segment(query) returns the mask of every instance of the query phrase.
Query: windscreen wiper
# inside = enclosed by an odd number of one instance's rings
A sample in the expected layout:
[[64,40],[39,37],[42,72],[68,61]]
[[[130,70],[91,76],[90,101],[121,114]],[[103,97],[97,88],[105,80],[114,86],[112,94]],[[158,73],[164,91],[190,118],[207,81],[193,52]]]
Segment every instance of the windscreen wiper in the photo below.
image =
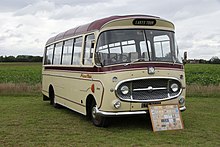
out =
[[136,59],[130,62],[125,64],[124,66],[127,66],[132,64],[136,62],[139,62],[146,61],[142,58],[138,58],[140,59]]

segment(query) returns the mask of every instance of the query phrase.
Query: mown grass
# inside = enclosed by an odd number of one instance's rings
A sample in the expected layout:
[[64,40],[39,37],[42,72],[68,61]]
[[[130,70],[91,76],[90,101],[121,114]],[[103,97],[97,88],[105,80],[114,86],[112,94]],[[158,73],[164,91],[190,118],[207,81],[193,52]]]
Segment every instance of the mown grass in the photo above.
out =
[[[185,129],[177,131],[170,131],[153,133],[149,117],[145,116],[124,117],[111,119],[111,125],[107,128],[98,128],[92,125],[92,123],[83,116],[68,109],[56,109],[50,106],[48,102],[43,102],[40,92],[41,88],[41,63],[14,63],[4,64],[0,63],[0,110],[1,114],[0,119],[0,146],[92,146],[132,146],[136,147],[141,146],[220,146],[220,129],[219,125],[220,119],[220,109],[219,104],[220,100],[219,69],[219,65],[196,65],[190,64],[186,66],[187,94],[186,104],[187,110],[182,113]],[[213,79],[215,80],[204,80],[200,81],[200,77]]]
[[0,101],[1,106],[0,109],[1,114],[0,121],[0,146],[87,146],[92,147],[97,146],[104,147],[113,146],[111,147],[131,146],[135,147],[142,146],[216,146],[220,146],[220,128],[219,124],[220,120],[220,106],[219,108],[220,98],[211,98],[213,97],[205,98],[195,97],[187,99],[187,109],[182,115],[185,127],[184,130],[159,132],[155,133],[152,130],[151,123],[149,117],[141,116],[115,118],[111,120],[111,125],[107,128],[99,128],[92,125],[92,123],[83,116],[68,109],[63,108],[61,109],[55,109],[47,102],[42,102],[41,96],[1,96]]

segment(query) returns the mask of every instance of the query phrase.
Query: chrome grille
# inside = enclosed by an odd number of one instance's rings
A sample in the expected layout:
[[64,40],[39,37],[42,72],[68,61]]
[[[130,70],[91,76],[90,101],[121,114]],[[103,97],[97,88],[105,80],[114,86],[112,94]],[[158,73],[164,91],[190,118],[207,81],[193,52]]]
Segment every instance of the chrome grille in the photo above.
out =
[[[129,80],[120,82],[116,87],[116,95],[121,99],[127,101],[145,102],[152,101],[158,101],[170,99],[174,98],[180,95],[182,90],[181,86],[182,87],[180,82],[175,78],[157,78],[153,77],[155,78],[134,79]],[[123,86],[127,86],[129,87],[129,91],[127,94],[123,94],[121,91],[121,87]],[[173,83],[176,83],[179,87],[179,89],[175,92],[172,91],[170,87]]]

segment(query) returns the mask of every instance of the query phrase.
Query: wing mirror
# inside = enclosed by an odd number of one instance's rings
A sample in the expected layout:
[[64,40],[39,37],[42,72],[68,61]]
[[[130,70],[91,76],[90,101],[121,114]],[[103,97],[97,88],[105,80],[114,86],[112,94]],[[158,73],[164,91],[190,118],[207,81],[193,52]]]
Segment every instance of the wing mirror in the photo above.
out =
[[187,52],[184,52],[184,56],[183,63],[186,64],[187,62]]

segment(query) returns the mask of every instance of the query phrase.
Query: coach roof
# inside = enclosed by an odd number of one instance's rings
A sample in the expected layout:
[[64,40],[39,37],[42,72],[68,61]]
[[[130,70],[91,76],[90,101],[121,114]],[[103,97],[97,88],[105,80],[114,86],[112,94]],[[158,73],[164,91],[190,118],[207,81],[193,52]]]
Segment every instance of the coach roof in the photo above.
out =
[[53,42],[67,38],[80,34],[89,32],[94,30],[98,30],[100,29],[107,23],[114,20],[126,18],[160,18],[158,17],[147,15],[126,15],[124,16],[112,16],[105,18],[93,21],[93,22],[83,25],[73,28],[64,32],[60,33],[59,34],[55,36],[50,38],[47,42],[46,45],[47,45]]

